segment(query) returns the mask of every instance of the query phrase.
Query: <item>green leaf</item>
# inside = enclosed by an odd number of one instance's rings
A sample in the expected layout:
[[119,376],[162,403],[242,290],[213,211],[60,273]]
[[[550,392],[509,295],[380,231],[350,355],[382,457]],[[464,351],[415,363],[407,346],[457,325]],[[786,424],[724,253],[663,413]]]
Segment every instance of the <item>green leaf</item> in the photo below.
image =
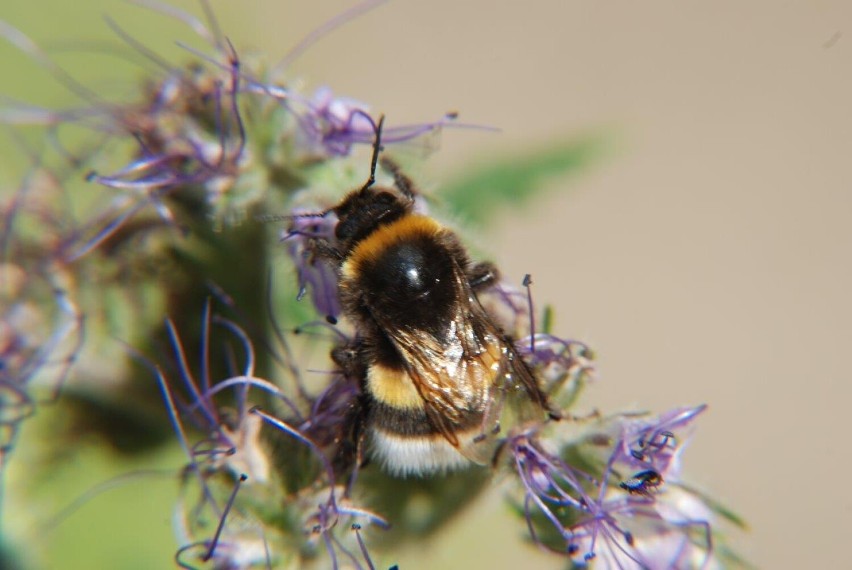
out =
[[541,193],[550,179],[582,170],[602,155],[605,148],[605,137],[597,133],[550,145],[546,148],[525,155],[497,160],[485,166],[471,168],[458,178],[446,185],[439,193],[439,197],[453,213],[472,225],[482,225],[498,208],[526,203]]
[[750,528],[744,518],[726,506],[720,501],[715,499],[708,494],[695,487],[679,482],[678,485],[687,491],[697,496],[704,502],[718,515],[737,527],[743,530],[747,530]]

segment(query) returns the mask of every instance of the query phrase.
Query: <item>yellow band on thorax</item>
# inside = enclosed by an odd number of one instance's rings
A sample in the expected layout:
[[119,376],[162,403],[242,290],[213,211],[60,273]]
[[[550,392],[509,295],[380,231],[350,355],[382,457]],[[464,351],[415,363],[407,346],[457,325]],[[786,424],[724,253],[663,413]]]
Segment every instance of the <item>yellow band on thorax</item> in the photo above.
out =
[[443,226],[431,218],[415,214],[407,215],[392,223],[381,226],[357,244],[342,266],[342,274],[344,278],[351,279],[358,277],[360,265],[366,261],[375,259],[379,256],[390,246],[411,237],[436,235],[444,230]]

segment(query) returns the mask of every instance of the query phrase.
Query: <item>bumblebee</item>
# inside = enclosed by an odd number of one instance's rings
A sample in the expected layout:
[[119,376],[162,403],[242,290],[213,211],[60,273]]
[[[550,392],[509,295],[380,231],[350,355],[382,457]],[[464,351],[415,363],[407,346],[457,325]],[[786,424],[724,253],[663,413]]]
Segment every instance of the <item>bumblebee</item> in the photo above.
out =
[[347,375],[358,377],[362,390],[351,437],[366,444],[368,454],[395,475],[424,475],[491,461],[503,412],[511,409],[519,421],[542,420],[553,413],[532,372],[518,354],[512,342],[478,301],[477,294],[497,282],[497,269],[489,263],[473,263],[455,233],[433,219],[415,212],[416,191],[410,179],[392,161],[382,158],[382,166],[394,178],[394,188],[374,187],[380,144],[381,120],[376,131],[370,179],[329,211],[336,214],[335,240],[319,240],[314,244],[316,253],[336,264],[342,313],[355,325],[354,342],[334,349],[331,356]]

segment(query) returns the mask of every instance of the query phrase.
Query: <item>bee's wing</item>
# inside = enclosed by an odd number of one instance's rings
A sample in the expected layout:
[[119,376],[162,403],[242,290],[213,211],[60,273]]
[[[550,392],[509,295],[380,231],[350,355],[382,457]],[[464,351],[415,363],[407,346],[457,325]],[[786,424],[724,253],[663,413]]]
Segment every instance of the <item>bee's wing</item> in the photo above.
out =
[[499,330],[490,319],[486,319],[493,335],[500,340],[501,356],[492,380],[488,386],[488,394],[479,432],[473,439],[461,447],[460,451],[469,458],[479,463],[485,463],[493,460],[495,450],[501,436],[513,426],[533,421],[542,421],[545,417],[545,412],[549,409],[546,396],[541,390],[533,373],[508,339]]
[[487,463],[491,460],[504,413],[508,407],[517,420],[524,421],[542,417],[546,405],[545,398],[530,370],[477,300],[462,269],[454,264],[453,279],[456,288],[455,303],[450,318],[438,338],[425,331],[389,326],[385,330],[403,357],[408,373],[424,403],[427,416],[434,427],[465,456],[478,463]]

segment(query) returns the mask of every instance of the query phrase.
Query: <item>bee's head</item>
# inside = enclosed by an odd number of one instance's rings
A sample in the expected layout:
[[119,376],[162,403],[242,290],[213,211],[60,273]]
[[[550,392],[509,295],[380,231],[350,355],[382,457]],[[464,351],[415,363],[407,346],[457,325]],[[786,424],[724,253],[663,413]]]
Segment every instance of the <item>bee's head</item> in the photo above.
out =
[[338,206],[333,209],[338,218],[338,222],[335,229],[335,237],[342,243],[356,243],[376,230],[379,226],[393,222],[410,213],[413,207],[413,201],[387,188],[375,188],[366,186],[349,194]]
[[[341,203],[331,210],[337,215],[338,222],[335,228],[335,236],[340,243],[352,246],[376,230],[379,226],[394,222],[412,211],[414,203],[413,195],[407,185],[398,192],[388,188],[374,187],[376,170],[381,150],[381,138],[384,116],[381,116],[376,127],[376,135],[373,146],[370,175],[362,187],[346,196]],[[395,172],[395,179],[399,180],[401,176]]]

